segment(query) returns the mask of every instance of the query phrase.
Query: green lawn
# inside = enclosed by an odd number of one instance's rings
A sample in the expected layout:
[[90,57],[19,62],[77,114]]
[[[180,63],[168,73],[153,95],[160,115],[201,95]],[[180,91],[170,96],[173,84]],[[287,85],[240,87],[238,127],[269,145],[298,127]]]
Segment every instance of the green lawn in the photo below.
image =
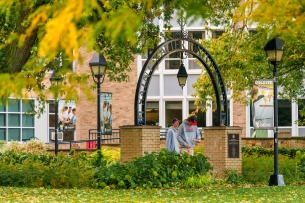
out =
[[297,186],[275,187],[263,186],[265,187],[224,188],[209,188],[180,190],[176,189],[162,190],[157,189],[145,190],[101,190],[87,189],[81,190],[77,189],[48,189],[40,188],[36,189],[28,188],[0,187],[0,202],[26,202],[28,203],[33,202],[37,203],[42,202],[185,202],[228,202],[232,203],[236,202],[240,203],[255,202],[260,202],[264,203],[268,202],[272,202],[276,203],[281,202],[305,202],[305,186]]

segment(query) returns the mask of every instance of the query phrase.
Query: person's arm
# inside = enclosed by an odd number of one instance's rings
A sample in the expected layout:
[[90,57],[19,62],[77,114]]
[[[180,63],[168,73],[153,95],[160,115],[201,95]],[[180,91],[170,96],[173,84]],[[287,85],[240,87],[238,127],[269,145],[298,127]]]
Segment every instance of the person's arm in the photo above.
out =
[[178,131],[177,138],[180,144],[181,145],[187,147],[185,148],[189,148],[189,144],[186,142],[184,133],[184,129],[183,124],[181,124],[178,129]]

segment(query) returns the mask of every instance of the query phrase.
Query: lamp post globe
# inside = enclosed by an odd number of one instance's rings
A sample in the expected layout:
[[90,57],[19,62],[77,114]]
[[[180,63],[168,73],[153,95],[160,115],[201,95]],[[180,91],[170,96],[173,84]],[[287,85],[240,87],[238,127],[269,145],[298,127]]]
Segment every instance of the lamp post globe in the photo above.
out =
[[[107,63],[105,58],[103,54],[99,53],[94,53],[94,54],[90,62],[89,61],[89,66],[90,66],[93,79],[93,80],[97,85],[97,149],[100,150],[101,148],[101,117],[100,112],[100,87],[101,83],[103,83],[104,78],[107,66]],[[101,80],[102,77],[102,82]]]
[[277,64],[281,61],[284,50],[283,46],[284,44],[282,40],[277,37],[275,37],[267,43],[264,49],[268,58],[270,62],[274,67],[273,71],[274,89],[274,173],[270,176],[269,185],[270,186],[285,186],[283,175],[279,174],[278,163],[278,109],[277,88]]
[[55,86],[54,93],[55,105],[55,156],[59,155],[58,154],[58,83],[60,83],[61,82],[63,78],[60,76],[58,76],[58,72],[57,74],[54,70],[50,78],[51,85]]

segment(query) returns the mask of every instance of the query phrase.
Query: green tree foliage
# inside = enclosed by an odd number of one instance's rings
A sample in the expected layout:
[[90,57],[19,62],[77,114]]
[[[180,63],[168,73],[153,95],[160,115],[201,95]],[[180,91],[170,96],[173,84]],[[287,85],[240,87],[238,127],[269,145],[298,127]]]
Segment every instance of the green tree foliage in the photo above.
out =
[[[225,20],[221,21],[214,20],[215,23],[219,22],[225,32],[219,38],[202,41],[202,45],[207,48],[214,58],[220,69],[226,83],[226,87],[233,90],[232,98],[236,101],[246,104],[249,100],[250,95],[254,79],[273,79],[273,67],[268,61],[264,51],[264,47],[268,41],[277,35],[284,41],[285,51],[282,61],[277,67],[278,73],[278,85],[283,87],[283,91],[279,95],[283,98],[294,100],[298,97],[305,97],[303,77],[304,79],[304,71],[305,37],[304,32],[305,22],[304,14],[305,4],[300,1],[291,1],[281,0],[275,1],[267,0],[257,1],[251,0],[236,4],[233,0],[227,11],[222,14]],[[214,90],[212,89],[211,80],[207,74],[202,74],[193,86],[196,90],[197,104],[210,100],[215,101]]]
[[[78,93],[75,87],[80,83],[82,91],[88,91],[87,84],[88,75],[77,75],[68,70],[73,60],[82,61],[80,47],[87,47],[88,52],[93,50],[101,52],[105,55],[108,63],[108,76],[111,80],[120,81],[128,81],[129,64],[133,61],[136,54],[144,53],[147,48],[152,48],[158,41],[155,36],[159,31],[159,27],[153,23],[153,19],[162,18],[169,28],[171,27],[168,23],[173,16],[175,10],[184,9],[187,18],[193,20],[199,17],[203,19],[215,14],[215,8],[222,8],[225,1],[207,0],[109,0],[26,0],[22,1],[14,0],[0,0],[0,82],[1,88],[0,93],[1,101],[5,102],[7,97],[11,95],[18,97],[28,97],[32,95],[28,92],[35,92],[43,104],[46,93],[53,92],[55,88],[48,89],[43,82],[46,71],[51,69],[58,71],[60,75],[64,77],[64,82],[60,89],[64,90],[59,93],[61,97],[78,99]],[[70,95],[64,94],[70,91]]]

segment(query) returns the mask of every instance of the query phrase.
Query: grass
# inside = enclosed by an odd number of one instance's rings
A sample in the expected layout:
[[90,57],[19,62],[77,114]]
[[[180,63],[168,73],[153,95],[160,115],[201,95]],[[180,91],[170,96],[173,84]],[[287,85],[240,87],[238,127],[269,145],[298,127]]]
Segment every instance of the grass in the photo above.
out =
[[106,190],[84,189],[56,189],[32,188],[0,187],[0,202],[12,202],[16,203],[21,202],[33,202],[37,203],[42,202],[185,202],[215,202],[219,203],[223,202],[236,203],[238,202],[249,203],[253,202],[258,203],[263,203],[267,202],[272,203],[285,202],[305,202],[305,186],[268,187],[270,186],[255,187],[245,186],[242,188],[233,188],[207,187],[199,189],[177,189],[161,190],[157,189],[145,190]]

